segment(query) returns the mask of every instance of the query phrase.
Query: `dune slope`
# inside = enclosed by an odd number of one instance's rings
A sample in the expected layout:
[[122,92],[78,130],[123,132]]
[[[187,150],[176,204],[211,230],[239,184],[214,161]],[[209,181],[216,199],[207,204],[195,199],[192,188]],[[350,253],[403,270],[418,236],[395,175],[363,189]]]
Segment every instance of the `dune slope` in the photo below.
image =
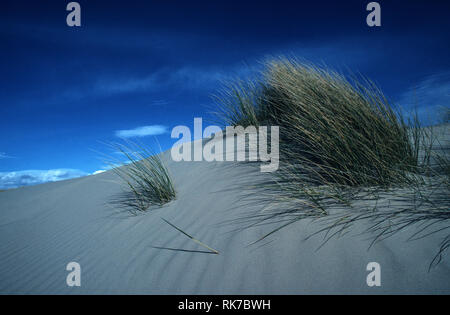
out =
[[[160,208],[155,208],[142,215],[132,216],[110,203],[122,190],[117,177],[110,171],[99,175],[0,192],[0,293],[77,294],[127,293],[162,294],[267,294],[360,293],[368,294],[387,293],[450,293],[450,266],[448,258],[428,273],[428,266],[436,251],[442,235],[436,235],[413,242],[406,242],[409,233],[401,233],[379,243],[368,251],[370,240],[350,234],[332,240],[318,251],[323,239],[317,237],[302,241],[318,228],[309,220],[301,221],[288,227],[269,238],[253,245],[249,245],[267,232],[267,227],[240,229],[235,220],[244,214],[262,210],[264,205],[244,201],[241,193],[252,178],[256,180],[263,178],[258,168],[231,163],[185,162],[172,162],[166,152],[165,157],[174,179],[178,195],[176,200]],[[366,283],[366,265],[374,261],[381,265],[382,287],[368,287]],[[66,265],[73,260],[81,265],[81,287],[66,286]],[[219,255],[211,254],[164,222],[161,217],[169,221],[218,251]]]

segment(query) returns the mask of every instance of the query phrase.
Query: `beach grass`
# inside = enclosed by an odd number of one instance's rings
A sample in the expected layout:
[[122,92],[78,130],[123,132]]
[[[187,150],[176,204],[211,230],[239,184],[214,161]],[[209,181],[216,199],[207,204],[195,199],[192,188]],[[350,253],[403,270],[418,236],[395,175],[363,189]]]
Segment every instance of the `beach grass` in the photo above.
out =
[[[310,182],[316,184],[333,183],[351,186],[366,186],[373,185],[386,186],[407,180],[407,172],[415,171],[418,166],[418,152],[420,145],[421,135],[416,132],[410,133],[410,126],[399,112],[395,111],[381,91],[368,79],[349,79],[338,73],[327,69],[285,58],[279,58],[268,61],[259,81],[246,83],[239,81],[235,84],[229,84],[218,99],[222,105],[220,113],[224,124],[248,126],[273,125],[280,126],[283,161],[289,161],[289,178],[295,177],[294,182]],[[414,130],[421,130],[416,125]]]
[[128,141],[124,144],[114,144],[114,146],[126,159],[126,163],[113,163],[113,170],[122,180],[128,189],[128,191],[120,197],[118,203],[131,209],[138,211],[147,211],[152,205],[161,206],[176,198],[176,191],[168,169],[161,159],[161,157],[142,145],[134,143]]
[[[326,218],[326,228],[319,231],[332,237],[341,234],[356,222],[363,220],[372,221],[374,228],[369,229],[375,236],[375,240],[390,236],[412,225],[424,223],[426,231],[432,232],[430,222],[445,224],[443,229],[450,228],[450,221],[448,175],[449,171],[448,154],[438,154],[433,150],[434,140],[432,129],[422,127],[416,114],[409,119],[395,107],[372,81],[361,76],[346,76],[325,67],[320,67],[293,59],[281,57],[266,61],[259,77],[248,83],[240,81],[228,84],[217,99],[221,104],[219,118],[224,125],[261,126],[275,125],[280,127],[280,168],[274,175],[274,180],[260,185],[255,192],[268,199],[289,204],[285,208],[277,206],[275,212],[267,212],[253,216],[257,221],[251,225],[277,220],[283,224],[258,239],[262,239],[303,218]],[[449,247],[449,237],[442,245],[440,252]],[[391,227],[387,228],[382,224],[389,221]],[[440,259],[435,257],[433,264]],[[383,198],[389,202],[380,202]]]

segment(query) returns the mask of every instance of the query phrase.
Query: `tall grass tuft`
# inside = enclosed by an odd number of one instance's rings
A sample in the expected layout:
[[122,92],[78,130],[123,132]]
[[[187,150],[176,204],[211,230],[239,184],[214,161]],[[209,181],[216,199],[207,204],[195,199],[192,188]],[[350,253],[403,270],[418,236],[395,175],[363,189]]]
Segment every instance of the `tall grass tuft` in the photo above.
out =
[[[348,77],[324,67],[319,67],[292,59],[276,58],[266,62],[264,69],[257,80],[248,84],[240,82],[228,85],[228,90],[218,98],[224,109],[220,113],[223,123],[229,125],[276,125],[280,127],[280,167],[272,181],[258,186],[257,191],[267,199],[283,204],[247,218],[256,220],[251,226],[275,221],[282,224],[263,236],[260,240],[299,220],[306,218],[323,218],[329,223],[324,230],[329,237],[339,235],[359,220],[372,220],[375,227],[369,230],[376,233],[376,239],[389,236],[409,226],[423,223],[429,232],[427,223],[434,222],[440,225],[439,232],[450,227],[448,164],[448,155],[435,155],[433,151],[433,137],[429,129],[422,128],[417,115],[408,120],[389,101],[372,81],[359,76]],[[450,246],[450,235],[443,244],[440,252]],[[389,229],[385,224],[389,221]]]
[[268,62],[259,82],[247,84],[240,82],[234,85],[229,85],[228,92],[221,94],[222,119],[225,124],[258,126],[263,124],[280,125],[283,160],[289,162],[287,176],[296,178],[293,182],[309,182],[317,184],[332,183],[354,186],[380,185],[386,186],[407,180],[407,172],[415,171],[418,165],[418,135],[413,134],[412,142],[407,123],[398,112],[393,109],[384,95],[373,83],[365,79],[351,81],[339,73],[326,69],[284,58],[280,58]]
[[161,206],[176,198],[176,192],[170,175],[160,156],[145,148],[144,146],[129,142],[126,144],[116,144],[115,146],[123,156],[127,159],[127,163],[121,166],[112,168],[113,170],[123,181],[130,190],[122,196],[119,203],[124,206],[127,206],[136,211],[146,211],[150,206],[155,205]]

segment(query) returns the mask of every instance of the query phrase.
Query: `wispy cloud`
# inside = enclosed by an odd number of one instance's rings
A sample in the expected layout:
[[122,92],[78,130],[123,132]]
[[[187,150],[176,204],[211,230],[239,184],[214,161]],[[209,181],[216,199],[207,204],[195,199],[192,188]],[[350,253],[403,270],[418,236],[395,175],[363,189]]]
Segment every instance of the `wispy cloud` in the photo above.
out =
[[96,83],[94,90],[96,94],[115,94],[126,93],[145,90],[153,90],[157,88],[162,84],[157,81],[158,74],[150,74],[149,76],[142,78],[129,78],[115,79],[114,81],[108,80],[101,80]]
[[151,101],[149,105],[152,106],[158,107],[162,107],[170,105],[170,102],[166,100],[162,99],[157,99],[159,100],[155,100]]
[[4,152],[0,152],[0,159],[4,159],[11,158],[13,157],[8,155]]
[[48,170],[28,170],[8,172],[0,172],[0,189],[6,189],[39,184],[47,182],[51,182],[84,176],[89,175],[89,174],[83,171],[75,169],[52,169]]
[[166,126],[158,125],[151,125],[147,126],[143,126],[132,129],[126,130],[120,130],[116,131],[116,136],[122,138],[142,137],[155,135],[159,135],[163,134],[167,132],[167,128]]
[[242,63],[238,63],[221,67],[217,66],[202,67],[186,66],[176,68],[165,68],[157,70],[144,76],[124,77],[106,77],[98,79],[93,84],[91,93],[99,95],[110,95],[146,91],[159,91],[163,89],[172,88],[190,90],[208,90],[217,88],[222,82],[230,80],[236,77],[245,78],[257,73],[258,69],[255,64],[251,66]]
[[422,121],[427,124],[432,124],[440,122],[442,110],[444,108],[450,108],[450,72],[444,72],[427,77],[413,86],[400,96],[398,103],[406,111],[416,110]]

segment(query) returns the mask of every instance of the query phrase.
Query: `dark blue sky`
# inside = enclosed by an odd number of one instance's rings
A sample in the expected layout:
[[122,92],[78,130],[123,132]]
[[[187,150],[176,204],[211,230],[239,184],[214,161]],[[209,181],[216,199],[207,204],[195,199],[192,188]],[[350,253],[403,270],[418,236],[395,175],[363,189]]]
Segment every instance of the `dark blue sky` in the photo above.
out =
[[[366,5],[371,1],[323,1],[212,1],[119,1],[81,0],[82,26],[70,28],[66,24],[66,6],[71,1],[2,1],[0,5],[0,70],[0,189],[26,184],[90,173],[105,168],[97,151],[107,150],[100,142],[118,141],[117,131],[156,125],[166,127],[168,132],[157,137],[164,149],[171,147],[170,130],[175,125],[192,125],[194,116],[207,118],[214,105],[211,96],[220,86],[220,81],[238,76],[247,77],[266,56],[285,54],[324,63],[338,70],[359,72],[376,81],[388,97],[406,109],[416,103],[424,119],[439,106],[449,106],[450,76],[450,35],[450,1],[379,1],[382,12],[382,27],[371,28],[366,25]],[[154,137],[138,138],[145,142]]]

